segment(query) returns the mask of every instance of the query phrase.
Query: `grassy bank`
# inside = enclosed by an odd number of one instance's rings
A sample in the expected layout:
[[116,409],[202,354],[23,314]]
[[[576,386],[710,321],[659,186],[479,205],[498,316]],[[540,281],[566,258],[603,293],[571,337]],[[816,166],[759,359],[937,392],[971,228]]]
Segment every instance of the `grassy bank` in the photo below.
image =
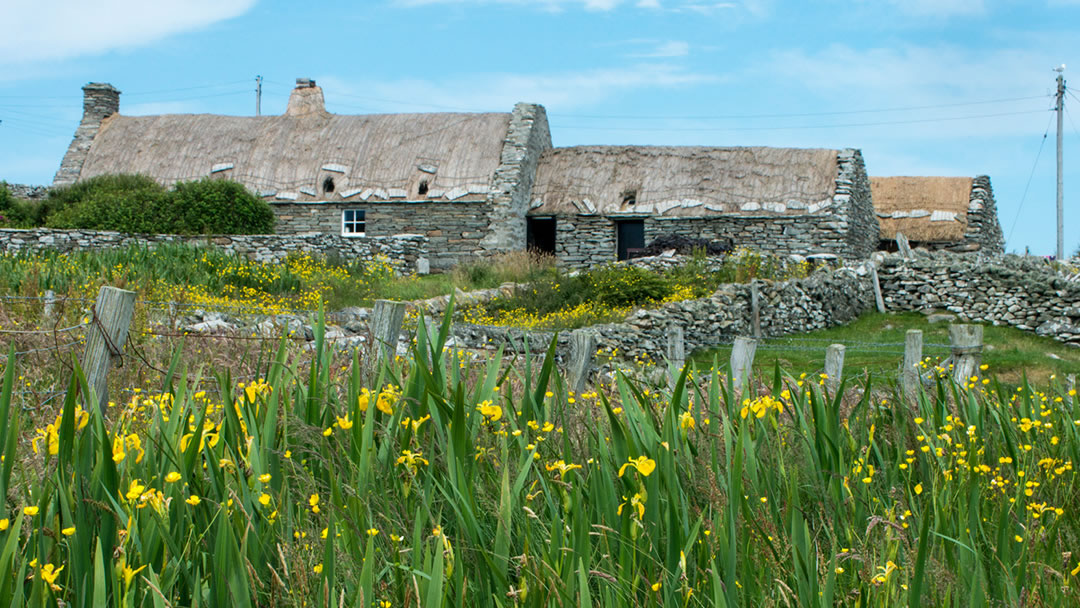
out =
[[942,382],[910,404],[868,385],[846,397],[826,394],[815,378],[777,373],[744,397],[733,394],[722,373],[699,374],[678,380],[673,391],[624,374],[586,394],[568,393],[549,356],[541,362],[478,358],[442,349],[445,327],[435,345],[419,330],[414,355],[395,361],[338,360],[322,347],[321,328],[305,365],[286,341],[256,379],[239,385],[218,368],[215,392],[199,388],[201,361],[177,359],[154,392],[136,393],[102,413],[75,397],[82,380],[74,374],[67,400],[50,416],[9,407],[19,361],[7,357],[0,400],[0,440],[4,458],[0,473],[0,605],[195,606],[459,606],[752,606],[1069,605],[1079,601],[1075,463],[1080,456],[1080,429],[1074,396],[1056,385],[1005,390],[993,381],[968,390]]
[[[817,372],[823,369],[825,348],[831,343],[846,344],[845,375],[872,373],[876,376],[894,377],[902,361],[906,331],[913,329],[923,330],[924,356],[936,361],[949,355],[948,322],[928,323],[924,315],[917,313],[866,313],[851,323],[821,330],[768,339],[759,345],[755,358],[755,368],[758,373],[769,375],[776,363],[785,368]],[[984,329],[984,351],[981,360],[990,366],[1001,381],[1017,385],[1025,374],[1034,382],[1046,384],[1052,374],[1062,378],[1067,374],[1080,372],[1080,349],[1071,348],[1055,340],[1010,327],[986,325]],[[692,358],[699,365],[711,366],[714,355],[726,362],[730,354],[730,346],[696,352]]]

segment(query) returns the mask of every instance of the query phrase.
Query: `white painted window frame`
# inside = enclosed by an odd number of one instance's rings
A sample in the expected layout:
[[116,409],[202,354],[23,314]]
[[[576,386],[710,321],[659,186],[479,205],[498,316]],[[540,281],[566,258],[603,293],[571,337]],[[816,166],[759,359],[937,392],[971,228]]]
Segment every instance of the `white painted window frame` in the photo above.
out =
[[[348,208],[346,209],[342,209],[341,216],[341,235],[347,237],[362,237],[366,236],[366,209]],[[364,215],[364,219],[360,221],[364,224],[364,230],[357,232],[353,231],[351,232],[346,230],[347,224],[353,224],[354,225],[358,223],[354,215],[352,221],[346,221],[346,214],[349,212],[353,212],[354,214],[358,212]]]

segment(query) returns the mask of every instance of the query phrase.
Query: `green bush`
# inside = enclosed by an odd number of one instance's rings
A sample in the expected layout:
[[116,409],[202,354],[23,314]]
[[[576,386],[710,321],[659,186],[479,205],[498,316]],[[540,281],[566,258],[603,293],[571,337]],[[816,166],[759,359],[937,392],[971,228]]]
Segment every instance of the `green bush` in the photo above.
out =
[[202,180],[177,184],[172,193],[172,199],[167,208],[167,216],[171,219],[174,233],[199,234],[258,234],[273,233],[274,215],[269,205],[252,194],[239,182],[207,178]]
[[33,227],[34,223],[30,218],[35,214],[37,205],[30,201],[25,201],[15,197],[8,188],[6,182],[0,181],[0,226],[18,228]]
[[103,175],[53,190],[48,197],[27,220],[29,224],[64,229],[112,230],[133,233],[192,234],[259,234],[273,232],[274,215],[268,204],[252,195],[240,184],[232,181],[207,179],[177,184],[173,190],[167,190],[151,178],[139,175]]
[[108,230],[137,233],[169,232],[160,228],[161,209],[169,203],[169,192],[151,178],[138,175],[103,175],[53,190],[40,208],[46,226],[50,228]]

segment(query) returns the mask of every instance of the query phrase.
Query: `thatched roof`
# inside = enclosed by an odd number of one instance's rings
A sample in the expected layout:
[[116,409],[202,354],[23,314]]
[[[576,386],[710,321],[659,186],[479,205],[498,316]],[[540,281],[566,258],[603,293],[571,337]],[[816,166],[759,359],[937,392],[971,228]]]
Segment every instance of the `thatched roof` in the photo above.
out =
[[[269,199],[306,201],[317,200],[397,199],[476,200],[485,198],[500,158],[510,119],[510,113],[440,113],[373,115],[333,115],[320,110],[295,113],[279,116],[245,117],[206,115],[111,116],[104,120],[81,171],[80,178],[113,173],[139,173],[148,175],[165,184],[217,175],[240,182]],[[327,177],[334,179],[333,193],[324,193],[322,186]],[[427,180],[428,194],[418,195],[419,182]]]
[[965,177],[871,177],[871,185],[874,207],[878,216],[883,240],[895,239],[897,232],[902,232],[910,241],[927,242],[958,242],[964,240],[973,179]]
[[537,172],[530,214],[541,215],[592,213],[604,215],[635,214],[662,214],[666,216],[704,216],[725,213],[791,214],[813,212],[830,203],[835,192],[838,167],[836,151],[819,149],[789,149],[754,147],[733,148],[638,146],[582,146],[548,150],[541,156]]

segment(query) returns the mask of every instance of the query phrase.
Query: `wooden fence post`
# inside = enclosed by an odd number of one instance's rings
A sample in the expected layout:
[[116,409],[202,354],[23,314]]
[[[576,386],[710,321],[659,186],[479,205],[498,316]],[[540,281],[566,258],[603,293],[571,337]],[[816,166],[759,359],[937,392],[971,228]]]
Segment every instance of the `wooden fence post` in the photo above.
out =
[[396,354],[402,326],[406,309],[406,303],[387,300],[376,300],[372,315],[371,327],[373,339],[377,345],[380,358],[393,358]]
[[52,290],[46,290],[44,294],[43,317],[46,320],[53,320],[55,309],[55,304],[57,300],[55,292]]
[[682,325],[672,325],[668,326],[666,334],[666,356],[669,367],[669,381],[674,382],[677,378],[685,364],[685,334]]
[[126,342],[133,314],[136,295],[134,292],[106,286],[102,286],[91,311],[90,330],[88,335],[82,363],[90,391],[89,400],[104,411],[107,401],[107,374],[114,361],[122,362],[122,350]]
[[741,392],[745,385],[751,373],[751,368],[756,350],[757,341],[753,339],[744,337],[737,337],[734,342],[730,358],[730,364],[732,372],[732,376],[729,381],[733,384],[736,392]]
[[879,313],[885,313],[886,311],[878,274],[875,266],[871,265],[871,272],[872,284],[874,292],[876,306]]
[[582,329],[570,332],[570,359],[568,367],[568,377],[569,387],[575,394],[579,395],[583,392],[591,370],[593,357],[596,350],[596,336],[594,332]]
[[751,312],[752,316],[751,320],[753,336],[756,340],[761,338],[760,314],[760,297],[757,280],[751,280],[750,286],[751,292]]
[[905,349],[901,377],[902,389],[905,396],[910,399],[916,394],[920,379],[920,367],[922,360],[923,332],[917,329],[907,330],[905,337]]
[[844,359],[846,348],[843,344],[832,344],[826,348],[825,365],[826,383],[830,390],[835,391],[840,384],[842,376]]
[[982,325],[958,324],[949,325],[950,348],[952,353],[953,377],[955,382],[966,384],[978,369],[983,342],[983,329]]

